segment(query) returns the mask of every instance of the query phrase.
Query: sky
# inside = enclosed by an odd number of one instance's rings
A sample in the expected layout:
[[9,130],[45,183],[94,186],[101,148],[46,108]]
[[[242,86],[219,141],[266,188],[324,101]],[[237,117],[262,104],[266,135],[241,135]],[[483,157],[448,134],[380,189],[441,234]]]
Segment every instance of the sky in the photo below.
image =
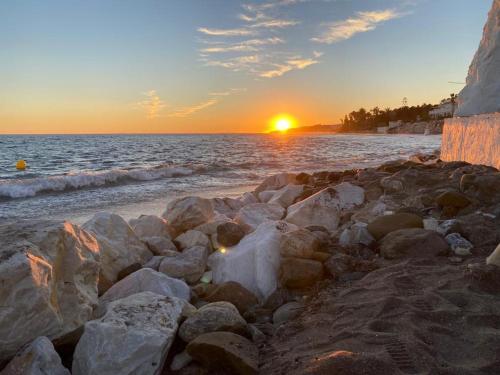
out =
[[465,82],[468,68],[480,41],[491,0],[141,0],[5,0],[0,2],[0,133],[230,133],[267,131],[271,118],[282,113],[292,115],[299,126],[339,123],[345,114],[358,108],[399,107],[406,96],[409,105],[435,103],[464,87],[450,82]]

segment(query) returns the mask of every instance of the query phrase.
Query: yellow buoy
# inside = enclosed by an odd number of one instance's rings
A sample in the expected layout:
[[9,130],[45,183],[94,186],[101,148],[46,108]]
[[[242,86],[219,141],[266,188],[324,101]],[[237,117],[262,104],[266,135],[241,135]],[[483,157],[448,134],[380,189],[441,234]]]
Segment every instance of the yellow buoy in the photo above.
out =
[[21,170],[25,170],[27,166],[26,161],[21,159],[22,160],[18,160],[16,164],[16,169]]

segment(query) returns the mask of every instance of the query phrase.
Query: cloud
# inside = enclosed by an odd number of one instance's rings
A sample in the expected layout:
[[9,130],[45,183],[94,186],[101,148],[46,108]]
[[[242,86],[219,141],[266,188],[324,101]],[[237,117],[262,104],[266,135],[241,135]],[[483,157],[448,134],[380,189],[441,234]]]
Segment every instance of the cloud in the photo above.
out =
[[252,24],[250,27],[255,28],[267,28],[271,29],[276,28],[284,28],[297,25],[301,23],[300,22],[295,20],[273,19],[270,19],[263,21]]
[[210,99],[195,105],[179,109],[173,112],[168,115],[169,117],[173,117],[182,118],[187,117],[195,113],[210,107],[218,103],[219,101],[218,99],[214,98],[210,98]]
[[201,54],[214,53],[241,52],[254,52],[259,51],[262,46],[281,44],[286,42],[282,39],[277,37],[270,37],[272,38],[256,39],[250,39],[235,43],[220,42],[216,44],[212,43],[207,43],[213,46],[200,49]]
[[196,30],[201,33],[212,36],[245,36],[256,35],[257,33],[256,31],[244,28],[226,29],[215,29],[203,27],[201,27]]
[[290,71],[295,70],[301,70],[306,68],[312,65],[320,63],[319,61],[311,58],[303,58],[299,56],[295,56],[295,57],[287,59],[284,63],[280,64],[281,63],[274,64],[272,69],[267,70],[260,72],[259,76],[265,78],[273,78],[281,76]]
[[352,38],[356,34],[374,30],[380,24],[390,20],[404,16],[404,14],[392,9],[378,11],[358,12],[355,17],[348,18],[348,19],[331,23],[326,25],[326,29],[320,36],[310,39],[315,42],[330,44],[335,43]]
[[158,95],[156,90],[151,90],[143,94],[147,98],[137,103],[136,103],[139,107],[146,111],[148,118],[152,119],[158,117],[161,110],[167,106]]
[[232,88],[227,91],[217,92],[213,92],[208,95],[213,96],[219,97],[222,96],[228,96],[230,95],[239,93],[244,92],[248,89],[245,88]]

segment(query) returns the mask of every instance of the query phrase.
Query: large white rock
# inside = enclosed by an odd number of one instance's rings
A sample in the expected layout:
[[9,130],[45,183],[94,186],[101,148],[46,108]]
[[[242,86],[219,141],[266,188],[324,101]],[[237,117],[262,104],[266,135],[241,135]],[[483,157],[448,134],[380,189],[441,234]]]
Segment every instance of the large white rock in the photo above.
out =
[[364,200],[364,189],[358,186],[351,184],[347,182],[342,183],[337,185],[332,188],[337,192],[337,194],[340,204],[340,209],[350,209],[356,206],[363,204]]
[[136,219],[132,219],[129,221],[130,225],[139,238],[146,237],[165,237],[170,238],[170,229],[167,223],[164,219],[154,215],[142,215]]
[[288,185],[279,190],[273,194],[272,198],[267,203],[274,204],[278,204],[283,207],[286,208],[293,204],[298,197],[303,193],[304,189],[304,185],[300,185],[288,184]]
[[341,206],[336,190],[332,188],[327,188],[303,200],[288,207],[288,213],[285,220],[300,227],[305,227],[315,225],[325,227],[327,230],[332,231],[336,230],[338,226]]
[[252,292],[262,300],[266,298],[274,292],[278,285],[278,275],[280,264],[280,245],[283,234],[298,228],[294,225],[281,221],[268,221],[263,223],[252,233],[242,239],[236,246],[225,249],[224,253],[219,251],[212,254],[209,258],[209,265],[213,272],[213,283],[220,284],[229,281],[234,281],[239,283]]
[[68,369],[63,366],[60,358],[51,342],[47,337],[41,336],[34,340],[30,345],[25,348],[14,357],[0,373],[2,375],[71,375]]
[[263,191],[270,190],[278,190],[287,185],[292,183],[292,184],[296,182],[296,174],[288,173],[281,173],[269,177],[264,180],[255,190],[257,194]]
[[234,221],[239,224],[244,228],[246,232],[251,232],[255,230],[260,224],[266,221],[274,221],[282,219],[285,213],[284,208],[277,204],[256,203],[254,204],[250,204],[242,208],[235,217]]
[[486,262],[489,265],[494,265],[500,267],[500,243],[493,252],[487,257]]
[[99,281],[99,291],[103,292],[109,288],[116,280],[119,272],[135,263],[145,264],[153,255],[135,233],[125,220],[118,215],[105,212],[95,214],[90,220],[83,224],[82,228],[95,236],[99,245],[101,258],[101,267]]
[[169,203],[166,210],[162,215],[167,221],[170,226],[179,234],[200,225],[210,221],[215,215],[213,206],[210,200],[198,197],[184,197],[175,200]]
[[461,92],[458,99],[459,105],[456,116],[466,116],[489,113],[500,112],[500,21],[500,0],[494,0],[483,32],[483,36],[475,56],[470,66],[465,88]]
[[130,375],[135,374],[152,375],[160,373],[171,345],[174,340],[185,302],[174,297],[167,297],[149,292],[144,292],[115,301],[108,305],[108,309],[106,315],[99,319],[88,322],[85,326],[84,332],[76,347],[73,358],[72,375]]
[[159,271],[171,277],[182,279],[191,284],[195,283],[203,276],[207,264],[208,252],[208,247],[204,246],[195,246],[184,250],[182,253],[178,252],[171,252],[163,258],[159,266]]
[[92,310],[97,304],[97,287],[99,271],[99,248],[95,238],[77,226],[67,222],[39,221],[22,221],[0,226],[0,362],[12,356],[23,346],[31,342],[39,336],[47,336],[52,339],[60,337],[81,327],[92,315]]
[[183,300],[190,301],[190,288],[184,281],[170,277],[160,272],[155,271],[150,268],[144,268],[129,275],[115,284],[102,295],[99,299],[99,307],[95,314],[98,317],[106,313],[107,306],[112,302],[142,292],[152,292],[164,296],[176,297]]

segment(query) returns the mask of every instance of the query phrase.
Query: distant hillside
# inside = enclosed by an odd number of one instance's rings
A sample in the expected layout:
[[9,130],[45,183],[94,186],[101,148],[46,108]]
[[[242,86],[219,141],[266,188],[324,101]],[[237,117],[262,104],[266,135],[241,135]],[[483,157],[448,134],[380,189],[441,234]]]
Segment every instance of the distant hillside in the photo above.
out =
[[[292,128],[288,130],[287,131],[288,134],[293,134],[314,133],[336,133],[340,131],[342,126],[342,124],[329,125],[324,125],[318,124],[316,125],[299,127],[295,128]],[[281,133],[278,131],[274,131],[270,133]]]

